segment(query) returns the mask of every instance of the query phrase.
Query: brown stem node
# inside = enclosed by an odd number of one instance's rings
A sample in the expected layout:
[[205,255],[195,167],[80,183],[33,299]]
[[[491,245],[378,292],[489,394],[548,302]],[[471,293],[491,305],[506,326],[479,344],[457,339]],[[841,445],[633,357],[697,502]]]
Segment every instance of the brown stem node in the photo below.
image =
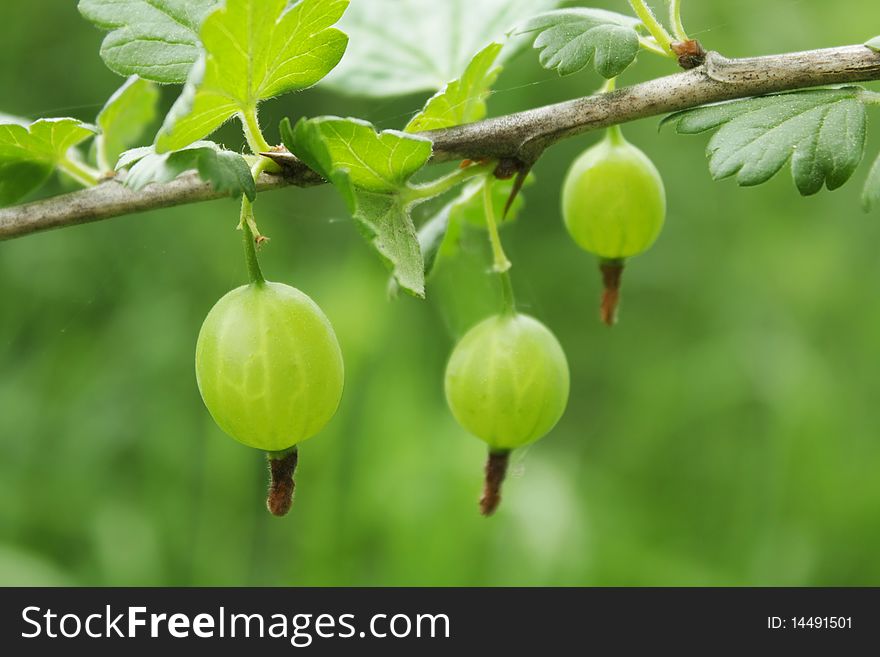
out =
[[677,57],[680,67],[685,70],[694,69],[704,64],[708,54],[701,44],[698,40],[689,40],[680,42],[673,42],[670,46],[673,52]]
[[623,260],[603,260],[600,264],[600,269],[602,276],[604,286],[600,308],[600,317],[602,322],[609,327],[613,327],[617,320],[617,311],[619,305],[623,271],[625,266]]
[[267,500],[267,508],[274,515],[278,517],[285,516],[291,508],[295,486],[294,475],[298,460],[298,452],[296,448],[278,457],[269,455],[270,485]]
[[485,467],[485,486],[480,502],[481,515],[488,517],[492,515],[497,509],[501,501],[501,488],[508,468],[510,451],[506,450],[500,451],[490,451]]

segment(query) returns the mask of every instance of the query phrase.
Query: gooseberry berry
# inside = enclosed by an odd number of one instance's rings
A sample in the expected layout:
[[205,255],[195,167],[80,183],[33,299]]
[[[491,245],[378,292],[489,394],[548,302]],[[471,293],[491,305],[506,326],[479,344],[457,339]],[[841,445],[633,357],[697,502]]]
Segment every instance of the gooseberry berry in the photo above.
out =
[[220,299],[207,315],[199,335],[196,350],[196,371],[198,386],[206,406],[220,428],[237,441],[269,453],[273,482],[269,503],[270,511],[281,516],[289,510],[293,487],[292,474],[296,464],[296,445],[318,433],[335,414],[342,395],[344,374],[342,354],[331,324],[319,307],[304,293],[287,285],[260,281],[233,290]]
[[658,237],[664,223],[666,214],[666,196],[661,176],[651,160],[639,149],[625,140],[617,125],[609,130],[604,139],[584,152],[571,166],[563,185],[562,206],[564,222],[573,240],[583,249],[599,256],[605,285],[601,318],[609,325],[614,323],[621,276],[625,259],[642,253],[651,247]]
[[447,365],[445,377],[445,392],[449,407],[460,425],[490,446],[490,458],[486,468],[487,482],[481,505],[484,515],[491,515],[500,501],[500,488],[510,451],[533,442],[545,436],[561,418],[567,403],[569,391],[569,371],[565,354],[552,332],[537,320],[524,314],[506,312],[484,320],[468,331],[454,349]]

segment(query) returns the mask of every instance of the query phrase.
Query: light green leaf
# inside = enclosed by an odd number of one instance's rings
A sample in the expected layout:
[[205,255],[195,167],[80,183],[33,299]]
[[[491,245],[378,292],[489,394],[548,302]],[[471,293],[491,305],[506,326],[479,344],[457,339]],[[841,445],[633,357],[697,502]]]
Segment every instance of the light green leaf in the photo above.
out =
[[100,28],[110,31],[102,43],[101,55],[109,69],[123,76],[137,75],[145,79],[161,83],[182,83],[200,54],[198,32],[203,19],[219,6],[223,0],[80,0],[78,7],[81,14]]
[[539,32],[533,46],[540,51],[540,62],[546,69],[556,69],[560,76],[573,74],[583,69],[592,62],[596,71],[605,78],[618,77],[635,59],[640,49],[638,27],[642,24],[638,19],[614,12],[598,9],[573,8],[544,13],[530,20],[520,29],[519,33]]
[[289,148],[307,164],[332,182],[346,200],[359,228],[391,270],[400,287],[418,297],[424,297],[424,265],[411,215],[412,202],[407,194],[411,177],[426,164],[433,152],[430,140],[395,131],[377,133],[371,124],[358,120],[333,117],[323,117],[309,120],[300,120],[291,133],[288,122],[281,129]]
[[405,130],[411,132],[435,130],[477,121],[485,117],[487,111],[486,100],[494,83],[502,69],[494,65],[503,47],[501,43],[492,43],[477,54],[468,66],[462,77],[451,82],[428,101],[424,109],[410,121]]
[[870,48],[876,51],[880,52],[880,36],[877,36],[865,43],[865,45]]
[[289,8],[286,0],[227,0],[226,4],[205,19],[199,34],[205,49],[205,57],[193,67],[183,92],[169,114],[157,138],[156,145],[159,152],[178,150],[210,134],[235,114],[253,115],[260,101],[314,85],[336,66],[345,51],[348,39],[344,33],[332,27],[341,17],[348,5],[348,0],[303,0]]
[[101,132],[96,139],[96,146],[98,163],[102,171],[113,171],[120,155],[127,149],[132,147],[143,134],[147,126],[155,119],[159,97],[158,88],[151,82],[132,76],[109,99],[97,117],[97,124]]
[[824,184],[831,190],[838,188],[848,181],[862,159],[866,134],[866,112],[860,97],[862,90],[856,86],[831,89],[816,89],[722,103],[677,113],[664,120],[663,124],[672,123],[679,134],[694,134],[717,129],[708,146],[711,173],[715,180],[735,176],[739,185],[748,186],[764,183],[776,174],[786,163],[790,162],[795,183],[802,195],[809,195],[819,192]]
[[138,191],[153,183],[168,183],[187,171],[196,170],[201,178],[212,185],[216,191],[234,197],[244,194],[252,201],[256,198],[256,186],[247,162],[244,157],[237,153],[223,149],[216,142],[195,142],[190,147],[170,153],[157,154],[153,147],[136,148],[121,155],[118,168],[130,167],[124,181],[125,186]]
[[26,127],[16,123],[0,123],[0,206],[16,202],[42,185],[57,166],[64,166],[69,160],[68,151],[95,134],[95,127],[72,118],[39,119]]
[[[345,93],[373,97],[401,95],[423,91],[436,91],[461,75],[474,55],[488,44],[502,38],[514,27],[535,14],[554,8],[560,4],[560,0],[361,0],[353,4],[339,26],[352,37],[348,55],[325,83]],[[524,43],[517,39],[507,45],[499,60],[500,64],[516,53]]]
[[880,206],[880,156],[879,154],[870,171],[866,181],[862,197],[864,209],[867,213]]

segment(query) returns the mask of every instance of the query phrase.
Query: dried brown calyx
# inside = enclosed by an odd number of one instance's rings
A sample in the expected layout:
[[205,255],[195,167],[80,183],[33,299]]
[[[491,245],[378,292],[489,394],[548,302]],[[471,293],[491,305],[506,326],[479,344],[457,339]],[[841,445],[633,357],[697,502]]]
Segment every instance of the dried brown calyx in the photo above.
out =
[[691,39],[686,41],[677,42],[673,42],[670,46],[674,54],[677,56],[679,65],[686,70],[696,68],[704,64],[708,53],[703,47],[699,41]]
[[294,475],[298,461],[298,450],[294,448],[287,452],[269,456],[270,486],[267,501],[267,508],[274,515],[279,517],[284,516],[288,513],[291,507],[295,486]]
[[485,468],[485,484],[483,494],[480,500],[480,509],[483,516],[490,516],[496,511],[501,501],[501,488],[506,476],[510,454],[509,450],[490,451]]

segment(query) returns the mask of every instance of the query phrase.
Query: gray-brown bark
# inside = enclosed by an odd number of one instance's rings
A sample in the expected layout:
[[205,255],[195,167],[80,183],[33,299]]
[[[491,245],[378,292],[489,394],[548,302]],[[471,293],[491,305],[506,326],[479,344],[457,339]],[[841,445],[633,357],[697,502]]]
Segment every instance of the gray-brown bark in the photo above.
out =
[[[617,90],[611,93],[591,96],[425,134],[434,142],[434,162],[462,159],[515,159],[531,165],[544,149],[563,139],[612,125],[664,114],[715,102],[815,86],[880,80],[880,54],[864,46],[843,47],[742,59],[728,59],[710,52],[704,66]],[[0,210],[0,241],[50,229],[75,225],[154,209],[220,198],[209,186],[192,173],[167,184],[153,185],[140,192],[131,192],[118,181],[107,181],[93,188]],[[307,186],[322,183],[321,179],[290,154],[277,154],[272,157],[284,166],[284,175],[262,175],[257,186],[262,191],[289,186]]]

